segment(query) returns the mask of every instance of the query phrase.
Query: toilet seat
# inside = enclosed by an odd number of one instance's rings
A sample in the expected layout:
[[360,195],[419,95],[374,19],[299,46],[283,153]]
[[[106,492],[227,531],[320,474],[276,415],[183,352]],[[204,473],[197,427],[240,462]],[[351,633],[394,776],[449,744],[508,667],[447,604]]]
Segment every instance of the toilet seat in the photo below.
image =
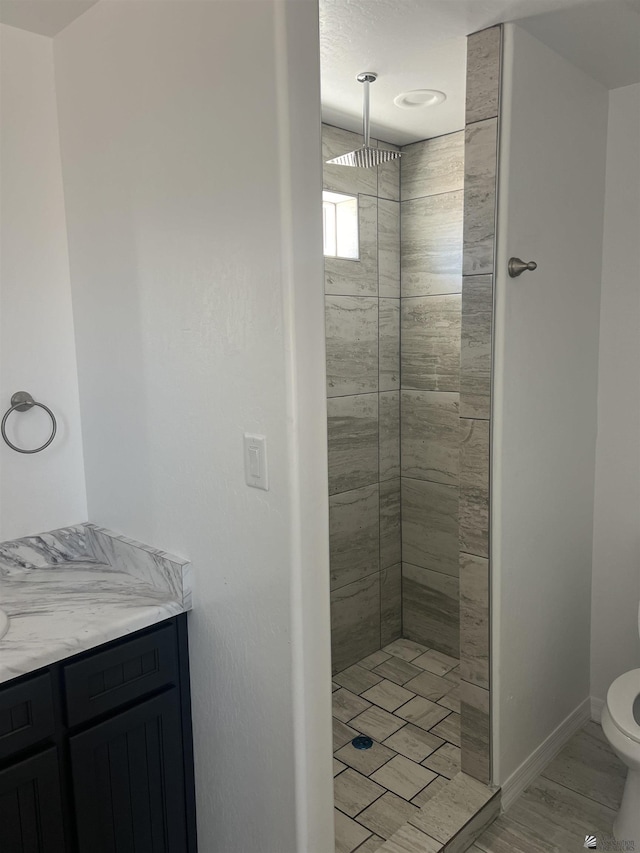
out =
[[625,673],[617,678],[611,685],[607,694],[607,707],[613,723],[623,734],[640,744],[640,726],[634,717],[633,711],[634,703],[640,694],[640,669],[635,669]]

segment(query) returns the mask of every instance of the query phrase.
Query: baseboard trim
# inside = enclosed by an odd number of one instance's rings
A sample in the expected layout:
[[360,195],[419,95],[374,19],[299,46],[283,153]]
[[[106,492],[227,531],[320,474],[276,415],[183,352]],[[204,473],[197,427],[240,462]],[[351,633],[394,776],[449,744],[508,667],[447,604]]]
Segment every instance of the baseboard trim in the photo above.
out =
[[502,807],[505,811],[524,790],[542,771],[575,733],[587,722],[591,719],[592,707],[592,698],[587,698],[568,715],[565,719],[510,776],[502,786]]
[[590,700],[591,710],[591,719],[599,724],[601,721],[601,717],[605,702],[604,700],[596,697],[592,696]]

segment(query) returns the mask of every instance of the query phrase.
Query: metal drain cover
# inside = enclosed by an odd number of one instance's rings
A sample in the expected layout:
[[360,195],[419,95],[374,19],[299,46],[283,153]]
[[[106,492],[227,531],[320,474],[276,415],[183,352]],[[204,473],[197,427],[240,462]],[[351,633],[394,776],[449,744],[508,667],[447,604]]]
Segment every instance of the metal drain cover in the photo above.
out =
[[373,741],[370,737],[361,735],[354,738],[351,743],[353,747],[359,750],[363,750],[370,749],[373,745]]

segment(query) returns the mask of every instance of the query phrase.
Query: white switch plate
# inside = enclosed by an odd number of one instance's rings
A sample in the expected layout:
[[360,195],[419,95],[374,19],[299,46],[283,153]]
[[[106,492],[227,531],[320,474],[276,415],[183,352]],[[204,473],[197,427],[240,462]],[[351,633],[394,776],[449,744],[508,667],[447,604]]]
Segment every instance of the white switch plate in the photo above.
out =
[[267,456],[266,437],[260,435],[244,434],[244,452],[245,480],[248,486],[260,489],[268,490],[268,479]]

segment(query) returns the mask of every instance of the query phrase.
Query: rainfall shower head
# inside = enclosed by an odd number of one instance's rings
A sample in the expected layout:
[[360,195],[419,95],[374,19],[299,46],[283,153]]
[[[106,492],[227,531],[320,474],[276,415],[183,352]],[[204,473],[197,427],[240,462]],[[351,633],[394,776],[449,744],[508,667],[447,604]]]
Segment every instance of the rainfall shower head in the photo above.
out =
[[360,148],[326,161],[329,164],[365,168],[374,167],[383,163],[400,158],[401,152],[370,146],[369,85],[377,79],[377,74],[369,71],[358,75],[356,79],[364,85],[363,104],[363,130],[364,144]]

